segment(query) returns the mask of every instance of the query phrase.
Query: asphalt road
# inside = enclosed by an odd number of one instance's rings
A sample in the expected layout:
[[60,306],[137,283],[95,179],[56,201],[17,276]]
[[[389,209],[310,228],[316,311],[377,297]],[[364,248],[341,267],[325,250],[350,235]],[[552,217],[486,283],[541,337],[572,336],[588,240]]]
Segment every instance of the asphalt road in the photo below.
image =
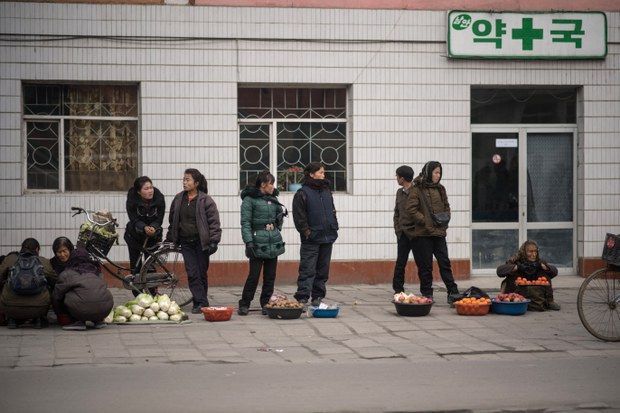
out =
[[483,411],[552,409],[556,411],[567,411],[580,409],[601,410],[608,406],[607,412],[620,408],[620,358],[605,358],[556,358],[524,362],[490,360],[476,361],[436,361],[411,364],[392,360],[330,364],[332,363],[277,365],[247,363],[239,364],[156,364],[104,366],[70,366],[50,368],[3,370],[0,379],[0,412],[19,412],[188,412],[411,412],[465,409]]

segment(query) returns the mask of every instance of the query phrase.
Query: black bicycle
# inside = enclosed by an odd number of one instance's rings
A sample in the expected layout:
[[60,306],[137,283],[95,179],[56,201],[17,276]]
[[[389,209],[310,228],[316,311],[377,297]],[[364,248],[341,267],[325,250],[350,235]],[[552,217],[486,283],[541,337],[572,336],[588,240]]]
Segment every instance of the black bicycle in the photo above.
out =
[[605,341],[620,341],[620,236],[612,234],[607,234],[602,258],[607,262],[607,266],[594,272],[584,280],[578,292],[577,305],[578,312],[581,322],[589,333],[598,338]]
[[139,293],[144,292],[160,294],[166,294],[180,306],[185,306],[192,302],[192,295],[188,287],[187,275],[185,271],[180,247],[170,242],[161,242],[151,248],[146,248],[146,240],[142,247],[137,266],[141,269],[136,273],[130,268],[124,267],[112,261],[107,255],[114,244],[118,244],[118,234],[114,231],[118,224],[111,216],[104,216],[96,212],[78,207],[72,207],[73,215],[85,214],[87,220],[81,225],[77,244],[86,248],[91,255],[110,274],[121,281],[125,288]]

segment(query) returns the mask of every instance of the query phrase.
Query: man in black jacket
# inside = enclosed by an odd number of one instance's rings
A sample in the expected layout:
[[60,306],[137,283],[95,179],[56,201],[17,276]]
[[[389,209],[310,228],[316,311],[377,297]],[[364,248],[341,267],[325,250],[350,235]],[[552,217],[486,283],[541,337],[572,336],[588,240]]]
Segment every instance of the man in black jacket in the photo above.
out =
[[415,226],[412,218],[407,211],[406,206],[407,200],[412,184],[414,173],[413,169],[405,164],[396,169],[396,175],[397,183],[402,187],[397,190],[393,219],[394,229],[397,239],[397,258],[395,264],[393,279],[393,287],[394,293],[404,292],[405,272],[406,266],[408,261],[409,253],[413,251],[413,231]]
[[313,306],[318,306],[326,294],[326,285],[329,275],[329,269],[333,244],[338,236],[338,223],[329,181],[325,179],[325,170],[322,164],[315,162],[310,162],[303,171],[305,176],[303,186],[295,195],[293,201],[293,217],[296,228],[300,235],[301,240],[299,274],[297,283],[298,287],[295,297],[298,301],[305,304],[311,297]]

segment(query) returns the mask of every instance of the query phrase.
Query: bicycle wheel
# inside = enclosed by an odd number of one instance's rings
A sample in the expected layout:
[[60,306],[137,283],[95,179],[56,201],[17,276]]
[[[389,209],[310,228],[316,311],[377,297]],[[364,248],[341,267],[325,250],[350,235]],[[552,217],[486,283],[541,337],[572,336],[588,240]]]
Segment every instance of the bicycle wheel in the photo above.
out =
[[620,300],[620,273],[606,269],[600,269],[589,276],[582,284],[579,291],[577,301],[577,307],[579,316],[582,323],[588,332],[599,339],[606,341],[620,341],[620,314],[619,310]]
[[159,294],[166,294],[180,306],[182,307],[192,302],[192,295],[188,287],[188,282],[181,254],[180,248],[172,245],[168,245],[161,248],[148,257],[141,269],[138,278],[138,283],[149,289],[156,289]]

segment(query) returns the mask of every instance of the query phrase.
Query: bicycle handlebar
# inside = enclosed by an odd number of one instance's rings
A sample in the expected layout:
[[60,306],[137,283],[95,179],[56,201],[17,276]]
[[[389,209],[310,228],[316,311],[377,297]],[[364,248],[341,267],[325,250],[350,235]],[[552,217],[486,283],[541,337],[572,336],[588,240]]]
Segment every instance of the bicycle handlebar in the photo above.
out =
[[109,218],[106,222],[102,223],[96,222],[91,216],[92,213],[96,213],[96,211],[88,210],[84,209],[84,208],[72,206],[71,209],[73,211],[77,211],[71,216],[75,216],[84,213],[86,216],[87,220],[91,223],[96,226],[102,227],[110,224],[114,224],[115,227],[119,227],[119,225],[116,220],[116,219],[109,220]]

